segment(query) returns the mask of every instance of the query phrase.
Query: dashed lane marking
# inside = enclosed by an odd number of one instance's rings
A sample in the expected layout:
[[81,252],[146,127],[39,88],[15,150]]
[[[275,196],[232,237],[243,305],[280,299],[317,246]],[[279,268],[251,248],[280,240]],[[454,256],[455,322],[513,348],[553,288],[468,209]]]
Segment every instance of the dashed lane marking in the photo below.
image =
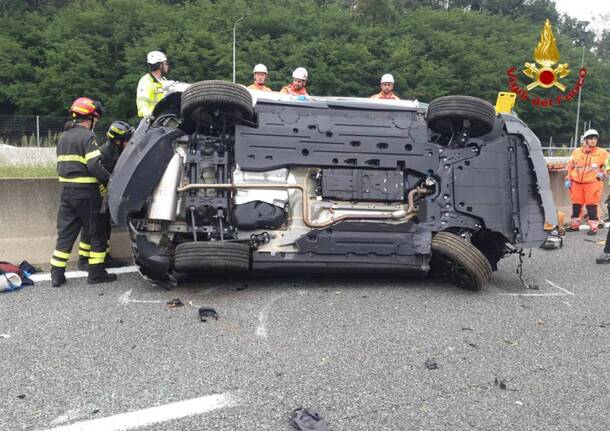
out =
[[129,430],[164,422],[201,414],[237,405],[238,401],[234,395],[230,393],[222,393],[197,398],[130,412],[108,417],[85,421],[48,429],[44,431],[118,431]]

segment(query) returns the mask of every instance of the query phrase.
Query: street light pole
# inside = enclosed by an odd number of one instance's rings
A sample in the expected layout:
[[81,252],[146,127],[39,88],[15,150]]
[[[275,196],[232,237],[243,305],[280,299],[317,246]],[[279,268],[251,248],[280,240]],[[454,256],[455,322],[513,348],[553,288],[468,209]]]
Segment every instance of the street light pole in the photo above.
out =
[[[581,101],[581,94],[583,90],[581,86],[578,96],[577,110],[575,126],[574,141],[574,148],[578,147],[580,143],[578,139],[579,125],[580,107]],[[583,44],[582,51],[582,56],[581,67],[584,67],[584,60],[585,48]]]
[[238,19],[234,22],[233,31],[233,83],[235,83],[236,79],[236,28],[237,24],[245,18],[245,16],[242,16],[242,17]]

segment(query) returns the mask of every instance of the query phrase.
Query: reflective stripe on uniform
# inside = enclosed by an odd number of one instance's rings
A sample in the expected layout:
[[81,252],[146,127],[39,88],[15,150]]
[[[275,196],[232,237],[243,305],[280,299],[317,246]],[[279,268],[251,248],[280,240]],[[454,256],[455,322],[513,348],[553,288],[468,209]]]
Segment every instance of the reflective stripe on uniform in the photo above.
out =
[[93,158],[97,157],[101,155],[101,153],[99,149],[98,149],[96,150],[95,150],[86,154],[85,153],[85,158],[87,161]]
[[52,258],[50,261],[50,264],[53,266],[57,267],[64,268],[67,266],[67,262],[59,261]]
[[88,261],[90,265],[99,264],[103,264],[105,260],[106,252],[95,252],[91,251],[90,254],[89,261]]
[[79,155],[60,155],[56,158],[58,162],[79,162],[85,164],[86,164],[86,159],[83,157]]
[[90,253],[91,245],[86,243],[80,242],[79,243],[79,256],[85,257],[89,257],[90,255]]
[[70,257],[70,253],[63,252],[56,250],[53,251],[53,256],[58,258],[65,259],[69,259]]
[[97,183],[97,179],[94,177],[85,177],[67,178],[59,176],[59,182],[80,183]]

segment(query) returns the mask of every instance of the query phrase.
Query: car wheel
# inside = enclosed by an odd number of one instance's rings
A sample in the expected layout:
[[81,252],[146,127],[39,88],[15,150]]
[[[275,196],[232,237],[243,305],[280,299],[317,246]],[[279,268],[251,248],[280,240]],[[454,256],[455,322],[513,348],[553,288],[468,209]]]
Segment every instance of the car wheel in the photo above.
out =
[[213,241],[199,241],[182,243],[176,246],[174,266],[176,271],[189,273],[190,272],[215,271],[244,271],[249,269],[250,261],[250,247],[248,243]]
[[243,120],[250,121],[253,116],[253,106],[251,94],[246,88],[240,85],[224,81],[216,80],[209,80],[195,83],[187,88],[182,94],[181,107],[181,113],[183,118],[191,120],[200,125],[207,126],[211,125],[215,118],[222,117],[226,120],[227,124],[236,124]]
[[483,289],[490,279],[492,274],[492,269],[490,264],[486,257],[474,246],[458,235],[448,232],[439,232],[432,238],[432,252],[431,273],[446,279],[458,287],[473,290]]
[[459,131],[468,128],[470,137],[477,137],[482,136],[490,132],[493,128],[496,116],[494,106],[488,102],[474,97],[466,96],[445,96],[433,100],[428,107],[426,116],[429,128],[438,133],[445,135],[457,133]]

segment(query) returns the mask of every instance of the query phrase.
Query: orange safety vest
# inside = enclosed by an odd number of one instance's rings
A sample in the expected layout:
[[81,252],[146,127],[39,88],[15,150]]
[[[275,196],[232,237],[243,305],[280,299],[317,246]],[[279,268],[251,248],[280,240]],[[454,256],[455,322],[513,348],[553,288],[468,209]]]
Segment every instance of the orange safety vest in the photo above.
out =
[[386,96],[383,92],[383,91],[378,92],[380,93],[375,94],[370,97],[372,99],[384,99],[399,100],[401,99],[392,92],[388,93],[390,94]]
[[587,146],[585,145],[574,150],[568,164],[568,171],[567,178],[576,183],[589,183],[597,181],[597,174],[604,171],[604,165],[609,156],[607,151],[598,147],[594,147],[589,151],[586,150]]
[[261,85],[254,83],[246,87],[249,89],[261,91],[272,92],[273,90],[265,85],[263,84]]
[[299,90],[295,90],[293,86],[293,83],[290,84],[285,86],[279,91],[284,94],[297,95],[301,95],[308,96],[308,94],[305,87],[303,87]]

